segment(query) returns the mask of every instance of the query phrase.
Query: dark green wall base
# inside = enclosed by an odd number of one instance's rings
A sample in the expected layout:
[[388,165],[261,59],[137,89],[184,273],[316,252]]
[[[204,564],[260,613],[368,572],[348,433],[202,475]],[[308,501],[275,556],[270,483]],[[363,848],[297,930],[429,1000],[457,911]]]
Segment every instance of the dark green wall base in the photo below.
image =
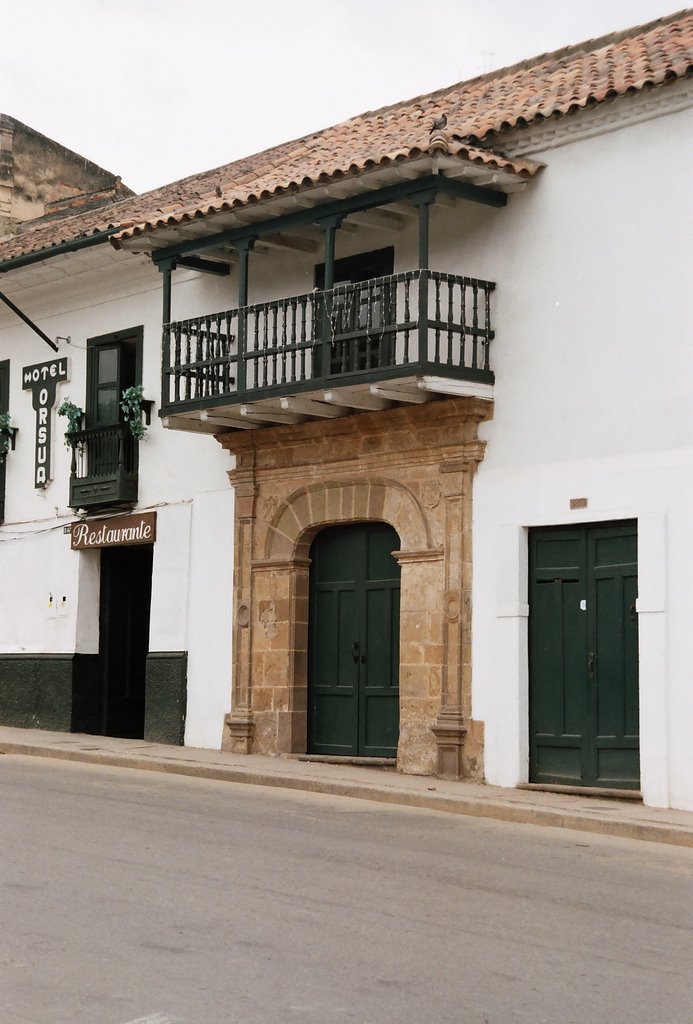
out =
[[[0,655],[0,725],[56,731],[103,734],[103,693],[98,655],[76,654],[8,655]],[[155,652],[147,655],[145,694],[145,717],[144,738],[153,742],[183,745],[187,692],[187,652]]]
[[73,666],[72,707],[71,732],[97,734],[101,732],[103,717],[103,698],[99,662],[99,656],[95,654],[75,654]]
[[11,726],[59,731],[71,731],[72,721],[74,654],[46,654],[42,655],[0,655],[0,723]]
[[145,721],[144,736],[145,740],[183,746],[186,711],[187,687],[187,652],[155,652],[148,654],[147,659],[145,691]]

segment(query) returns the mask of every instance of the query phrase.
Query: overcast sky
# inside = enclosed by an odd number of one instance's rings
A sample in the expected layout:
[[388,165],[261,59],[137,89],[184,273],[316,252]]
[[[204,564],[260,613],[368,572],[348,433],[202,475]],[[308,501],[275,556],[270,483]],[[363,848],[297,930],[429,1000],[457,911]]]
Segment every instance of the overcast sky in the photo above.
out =
[[679,4],[665,0],[365,0],[258,0],[254,3],[215,0],[0,0],[2,33],[0,56],[0,109],[117,174],[139,192],[230,161],[327,126],[364,111],[418,95],[561,46],[645,22],[679,10]]

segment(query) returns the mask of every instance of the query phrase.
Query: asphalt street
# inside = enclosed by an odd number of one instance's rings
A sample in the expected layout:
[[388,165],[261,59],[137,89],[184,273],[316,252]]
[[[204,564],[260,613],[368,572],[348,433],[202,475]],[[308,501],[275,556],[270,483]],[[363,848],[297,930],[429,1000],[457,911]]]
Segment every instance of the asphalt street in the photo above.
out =
[[693,1019],[693,850],[464,817],[355,800],[5,754],[0,761],[0,1024],[545,1024],[689,1024]]

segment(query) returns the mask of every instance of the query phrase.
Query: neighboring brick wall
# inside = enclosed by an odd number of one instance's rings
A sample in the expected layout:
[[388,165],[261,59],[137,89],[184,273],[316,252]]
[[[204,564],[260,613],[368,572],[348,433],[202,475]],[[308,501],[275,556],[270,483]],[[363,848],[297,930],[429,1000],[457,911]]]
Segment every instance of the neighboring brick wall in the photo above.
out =
[[410,773],[482,777],[482,728],[471,723],[471,564],[472,480],[485,448],[476,435],[479,421],[492,415],[492,405],[473,399],[456,399],[253,433],[228,433],[217,440],[236,456],[236,468],[229,474],[236,492],[234,595],[234,711],[228,719],[224,745],[235,751],[273,753],[306,751],[308,599],[310,543],[321,528],[338,523],[384,521],[395,527],[402,546],[396,557],[401,565],[399,770]]
[[57,143],[6,114],[0,114],[0,237],[13,233],[21,223],[41,217],[50,210],[50,205],[79,197],[102,193],[95,206],[117,196],[122,198],[133,193],[120,183],[119,178],[76,153]]

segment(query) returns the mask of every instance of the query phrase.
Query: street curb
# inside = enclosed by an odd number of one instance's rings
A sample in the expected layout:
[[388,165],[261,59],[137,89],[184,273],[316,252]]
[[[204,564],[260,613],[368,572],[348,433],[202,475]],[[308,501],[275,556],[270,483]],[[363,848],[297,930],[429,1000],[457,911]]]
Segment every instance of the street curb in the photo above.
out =
[[395,805],[515,823],[561,828],[610,836],[693,848],[693,831],[673,825],[602,818],[596,819],[588,814],[500,801],[496,798],[463,797],[375,787],[356,783],[279,774],[268,774],[249,769],[190,763],[100,751],[72,750],[0,741],[0,754],[32,756],[171,774],[204,779],[354,798]]

